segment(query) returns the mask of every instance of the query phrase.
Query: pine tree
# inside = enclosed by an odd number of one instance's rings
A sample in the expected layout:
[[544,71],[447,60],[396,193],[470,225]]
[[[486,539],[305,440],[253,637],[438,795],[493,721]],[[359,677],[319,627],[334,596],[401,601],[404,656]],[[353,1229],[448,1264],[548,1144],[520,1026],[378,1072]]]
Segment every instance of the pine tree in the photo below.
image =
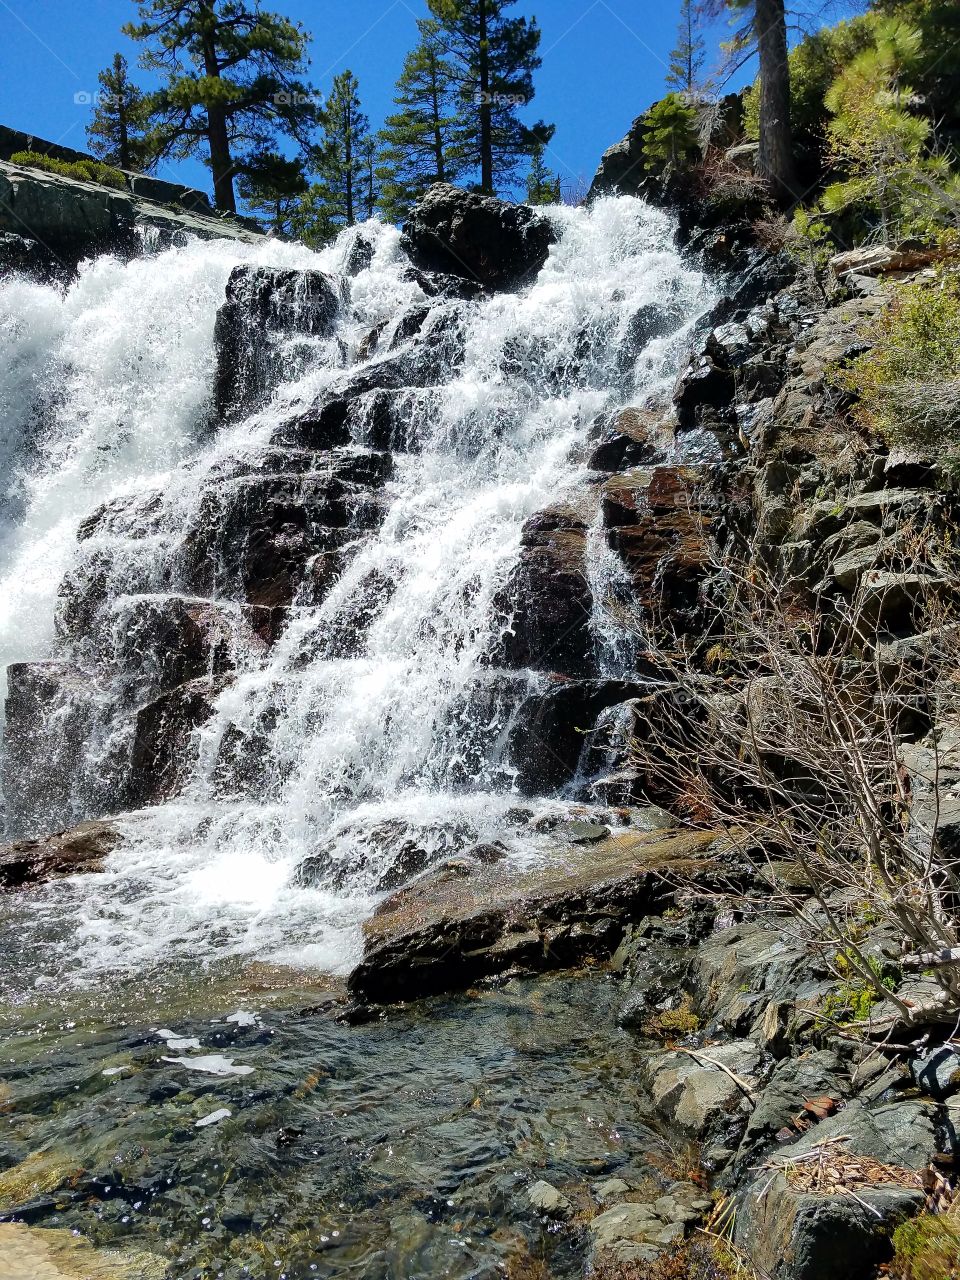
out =
[[548,205],[561,203],[561,186],[559,176],[549,172],[545,162],[545,147],[543,143],[538,143],[533,147],[531,166],[526,182],[527,202],[532,205]]
[[313,243],[323,243],[346,226],[353,225],[365,215],[370,184],[370,173],[376,162],[370,146],[369,122],[361,107],[358,79],[348,70],[336,77],[323,111],[323,133],[315,164],[319,179],[310,189],[304,204],[304,214],[307,224],[306,236]]
[[259,11],[259,0],[139,0],[140,22],[125,25],[124,32],[147,46],[141,64],[164,75],[167,83],[150,100],[160,155],[183,159],[205,148],[212,172],[217,208],[235,213],[234,179],[255,165],[256,157],[274,144],[278,133],[302,141],[319,116],[316,101],[311,89],[297,78],[306,66],[307,33],[298,25],[279,15]]
[[677,44],[670,54],[669,70],[666,80],[667,86],[682,93],[691,94],[697,89],[705,58],[705,42],[699,30],[697,0],[681,0],[681,11]]
[[146,95],[129,78],[127,60],[117,52],[110,66],[98,75],[100,87],[93,119],[86,129],[90,151],[108,164],[127,170],[149,171],[156,164],[156,157],[147,133],[150,117],[150,105]]
[[758,52],[760,77],[758,173],[767,179],[776,198],[784,205],[795,204],[797,187],[791,123],[790,73],[788,50],[785,0],[703,0],[706,13],[716,15],[725,9],[748,14],[748,24],[736,34],[729,47],[739,56],[754,47]]
[[270,231],[286,235],[293,235],[299,204],[308,189],[302,158],[290,159],[277,152],[265,152],[251,159],[246,170],[238,180],[239,193],[248,210],[265,224]]
[[436,21],[420,20],[418,24],[421,39],[417,46],[406,58],[394,100],[398,110],[387,119],[380,135],[381,210],[389,221],[401,222],[410,208],[435,182],[457,182],[465,166],[464,126],[457,93],[457,83],[451,64],[444,58]]
[[455,80],[466,133],[467,157],[471,168],[477,170],[480,190],[494,195],[498,185],[506,185],[514,179],[518,168],[537,142],[548,143],[555,129],[541,121],[529,127],[519,119],[519,110],[530,103],[534,95],[533,75],[542,63],[538,51],[542,34],[535,20],[506,15],[516,0],[428,0],[428,5],[438,24],[438,38]]

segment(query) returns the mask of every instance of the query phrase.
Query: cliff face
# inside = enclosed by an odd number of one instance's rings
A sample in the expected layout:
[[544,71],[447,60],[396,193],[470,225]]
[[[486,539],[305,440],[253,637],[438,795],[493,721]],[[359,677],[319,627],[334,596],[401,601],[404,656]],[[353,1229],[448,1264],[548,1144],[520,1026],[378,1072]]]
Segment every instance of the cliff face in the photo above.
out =
[[64,160],[91,159],[83,154],[0,126],[0,263],[9,269],[23,269],[45,275],[69,273],[82,258],[105,252],[134,253],[143,234],[151,235],[158,246],[170,244],[187,234],[203,238],[224,238],[247,242],[255,241],[260,233],[252,221],[217,215],[204,192],[141,174],[125,173],[126,190],[114,189],[11,163],[10,156],[26,150]]

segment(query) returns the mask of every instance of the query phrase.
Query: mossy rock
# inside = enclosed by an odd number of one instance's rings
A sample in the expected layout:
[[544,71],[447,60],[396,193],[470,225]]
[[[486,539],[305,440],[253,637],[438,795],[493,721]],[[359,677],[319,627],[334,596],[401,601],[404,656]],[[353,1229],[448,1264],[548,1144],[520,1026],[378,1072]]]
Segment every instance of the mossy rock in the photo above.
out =
[[960,1214],[951,1212],[943,1215],[921,1215],[899,1226],[893,1236],[895,1251],[891,1274],[899,1280],[960,1280]]

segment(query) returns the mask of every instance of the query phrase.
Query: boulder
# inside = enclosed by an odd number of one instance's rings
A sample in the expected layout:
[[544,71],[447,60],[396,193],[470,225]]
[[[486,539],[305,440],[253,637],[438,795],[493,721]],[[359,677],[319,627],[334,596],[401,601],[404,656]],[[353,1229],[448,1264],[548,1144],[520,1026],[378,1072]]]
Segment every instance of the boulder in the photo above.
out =
[[732,1119],[739,1124],[752,1106],[752,1098],[761,1070],[761,1051],[754,1041],[733,1041],[687,1052],[673,1051],[652,1056],[645,1064],[644,1073],[655,1109],[662,1118],[690,1138],[699,1141],[714,1135]]
[[205,677],[188,682],[141,708],[137,713],[129,763],[128,799],[132,808],[159,803],[176,794],[187,780],[196,761],[197,753],[192,740],[196,730],[211,717],[217,698],[229,682],[229,677]]
[[662,416],[654,411],[640,408],[627,408],[619,412],[601,428],[600,438],[589,458],[588,465],[591,469],[606,472],[618,472],[654,461],[667,444],[667,429]]
[[891,1236],[898,1225],[921,1210],[926,1196],[922,1189],[894,1186],[858,1187],[854,1196],[800,1192],[790,1188],[783,1174],[770,1175],[766,1170],[744,1195],[736,1222],[736,1241],[757,1271],[773,1280],[847,1280],[851,1276],[874,1274],[874,1268],[892,1258]]
[[587,528],[582,515],[572,508],[553,508],[532,517],[523,528],[521,556],[494,602],[495,613],[504,619],[504,633],[491,661],[510,667],[560,672],[572,676],[587,676],[594,670],[594,644],[591,626],[593,602],[587,566]]
[[415,266],[464,278],[494,290],[512,289],[533,278],[544,264],[556,234],[549,220],[528,207],[461,190],[448,184],[435,184],[412,211],[404,227],[402,244]]
[[299,337],[323,337],[330,332],[339,308],[339,298],[328,276],[319,271],[301,271],[243,264],[234,268],[226,285],[226,299],[217,314],[214,334],[217,358],[214,392],[215,411],[220,419],[240,416],[262,406],[282,379],[294,375],[297,358],[310,348],[298,348],[290,340]]
[[563,1221],[573,1216],[573,1205],[565,1195],[543,1179],[535,1182],[527,1189],[526,1196],[528,1202],[535,1211],[547,1217]]
[[51,880],[84,872],[100,870],[106,857],[121,841],[119,830],[109,819],[85,822],[69,830],[41,838],[18,841],[0,847],[0,891],[8,891],[44,883]]
[[390,896],[363,927],[363,958],[348,980],[351,992],[361,1000],[385,1003],[468,986],[479,978],[514,969],[533,971],[569,966],[589,956],[608,957],[614,953],[629,918],[654,906],[672,875],[693,874],[718,836],[709,832],[662,833],[626,830],[591,845],[560,845],[548,861],[525,873],[503,862],[471,868],[442,867]]

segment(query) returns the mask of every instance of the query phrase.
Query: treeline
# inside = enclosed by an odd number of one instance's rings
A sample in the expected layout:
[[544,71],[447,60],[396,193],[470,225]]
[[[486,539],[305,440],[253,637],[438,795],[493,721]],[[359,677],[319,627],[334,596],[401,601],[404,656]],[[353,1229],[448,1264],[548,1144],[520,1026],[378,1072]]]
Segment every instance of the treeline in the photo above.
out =
[[555,128],[542,121],[526,124],[520,113],[533,99],[541,33],[535,20],[513,13],[517,0],[426,0],[430,16],[417,22],[418,42],[405,59],[395,94],[394,109],[379,132],[371,130],[356,76],[349,69],[337,77],[325,98],[306,80],[308,32],[287,18],[260,10],[258,0],[138,0],[139,20],[126,25],[123,32],[142,45],[141,66],[158,74],[162,87],[147,93],[132,80],[126,59],[120,53],[99,77],[101,89],[87,135],[92,152],[110,165],[149,172],[163,161],[200,156],[210,167],[217,208],[236,213],[239,201],[269,227],[319,245],[347,226],[378,214],[395,222],[436,182],[457,182],[489,194],[514,188],[525,179],[529,200],[543,204],[559,198],[559,179],[548,168],[544,154]]

